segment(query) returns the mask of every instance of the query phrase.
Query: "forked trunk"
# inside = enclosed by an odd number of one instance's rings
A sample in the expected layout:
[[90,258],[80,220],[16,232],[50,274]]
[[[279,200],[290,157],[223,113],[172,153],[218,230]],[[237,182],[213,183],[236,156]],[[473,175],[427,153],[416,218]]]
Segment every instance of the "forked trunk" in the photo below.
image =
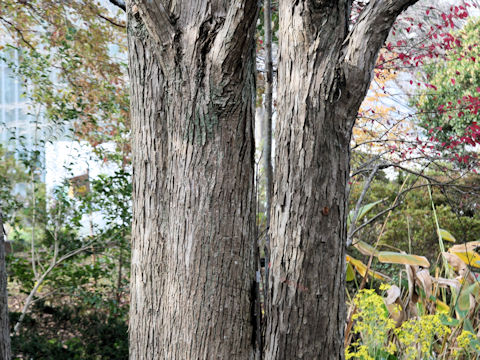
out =
[[[254,66],[253,37],[257,12],[257,0],[192,0],[166,1],[139,0],[128,4],[134,179],[130,330],[130,359],[251,359],[254,355],[254,257],[253,132]],[[370,0],[355,24],[349,29],[350,1],[280,0],[278,119],[274,195],[271,217],[272,263],[266,337],[265,359],[343,359],[344,293],[344,263],[346,232],[346,185],[349,174],[349,142],[356,113],[368,88],[376,57],[397,15],[417,0]]]
[[278,119],[276,130],[274,197],[271,215],[271,271],[265,360],[314,359],[343,359],[345,308],[344,286],[347,201],[346,189],[349,176],[350,138],[358,109],[368,89],[376,57],[397,15],[409,4],[416,1],[371,0],[366,6],[355,25],[349,25],[351,1],[296,1],[280,0],[279,16]]

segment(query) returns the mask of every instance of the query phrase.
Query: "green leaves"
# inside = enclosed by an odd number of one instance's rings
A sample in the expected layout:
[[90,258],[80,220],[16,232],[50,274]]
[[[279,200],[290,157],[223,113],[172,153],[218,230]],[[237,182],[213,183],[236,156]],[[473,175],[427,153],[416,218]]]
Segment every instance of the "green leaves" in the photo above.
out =
[[363,241],[359,240],[361,241],[356,241],[353,245],[358,251],[364,255],[371,256],[378,256],[378,250],[377,250],[372,246]]
[[451,34],[449,38],[458,40],[451,42],[452,48],[446,52],[446,61],[428,64],[425,68],[429,83],[427,88],[418,91],[418,106],[422,112],[420,116],[420,125],[427,129],[437,128],[441,130],[434,135],[443,142],[450,143],[449,137],[464,136],[466,129],[474,121],[478,121],[478,108],[473,105],[480,95],[477,89],[480,79],[480,49],[477,45],[480,34],[480,21],[472,18],[462,30]]
[[351,264],[352,263],[347,263],[346,272],[346,281],[349,282],[354,280],[355,278],[355,272]]
[[[49,0],[23,2],[5,0],[0,3],[0,12],[3,20],[0,24],[0,32],[7,32],[11,37],[4,38],[17,46],[7,46],[0,56],[25,84],[25,95],[32,105],[41,105],[42,116],[51,123],[63,126],[66,122],[75,132],[75,136],[88,141],[95,147],[103,142],[111,141],[117,144],[117,149],[124,153],[117,159],[124,163],[128,161],[130,149],[129,140],[126,135],[129,130],[129,101],[125,58],[120,53],[126,53],[126,35],[121,18],[114,24],[104,19],[108,11],[96,2],[90,2],[87,7],[84,1],[76,0],[64,2]],[[105,152],[105,156],[110,158],[110,153]],[[30,12],[35,7],[35,13]]]
[[[356,220],[357,221],[361,220],[364,216],[378,204],[379,204],[384,201],[382,200],[378,200],[378,201],[371,203],[365,205],[360,207]],[[353,221],[354,210],[351,210],[348,215],[347,222],[347,223],[350,227],[351,224],[352,219]]]
[[470,297],[478,297],[480,290],[480,284],[476,282],[476,283],[468,286],[464,286],[461,291],[458,297],[456,305],[456,310],[463,319],[467,315],[471,308],[475,307],[475,301]]

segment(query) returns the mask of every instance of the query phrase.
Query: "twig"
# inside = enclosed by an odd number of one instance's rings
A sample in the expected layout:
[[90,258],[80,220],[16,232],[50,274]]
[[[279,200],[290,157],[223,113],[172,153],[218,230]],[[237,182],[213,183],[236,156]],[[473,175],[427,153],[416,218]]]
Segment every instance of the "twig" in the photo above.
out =
[[374,178],[379,168],[379,164],[375,165],[366,181],[365,182],[362,192],[358,200],[357,201],[352,218],[350,223],[350,227],[349,232],[347,236],[347,247],[350,246],[351,242],[352,242],[351,238],[355,224],[356,224],[357,219],[361,206],[362,203],[367,192],[370,187],[370,185]]
[[113,25],[124,29],[126,28],[126,25],[124,24],[118,23],[112,19],[99,13],[97,13],[97,17],[98,16],[103,19],[107,21]]
[[34,46],[30,44],[30,43],[24,36],[22,30],[15,26],[13,23],[1,16],[0,15],[0,20],[12,27],[18,34],[23,42],[28,46],[31,50],[36,51]]
[[[351,333],[351,329],[353,325],[353,315],[356,311],[356,306],[353,302],[351,305],[352,312],[349,311],[350,315],[347,323],[347,327],[345,333],[344,343],[345,349],[349,342],[350,337]],[[361,283],[359,290],[361,290],[365,287],[367,279],[369,275],[373,259],[374,254],[371,254],[368,262],[366,271]],[[392,210],[390,210],[385,220],[375,243],[374,248],[376,249],[383,234],[388,220]],[[402,192],[403,188],[406,184],[409,176],[407,176],[401,186],[400,190],[395,199],[393,203],[395,206]]]
[[14,328],[14,334],[18,336],[21,325],[24,319],[28,309],[33,301],[33,299],[37,292],[39,288],[53,269],[64,261],[88,249],[92,246],[93,242],[89,243],[89,244],[68,253],[57,260],[55,259],[58,255],[58,240],[54,240],[56,241],[54,253],[54,257],[50,265],[47,269],[36,282],[34,287],[31,291],[26,300],[20,316]]

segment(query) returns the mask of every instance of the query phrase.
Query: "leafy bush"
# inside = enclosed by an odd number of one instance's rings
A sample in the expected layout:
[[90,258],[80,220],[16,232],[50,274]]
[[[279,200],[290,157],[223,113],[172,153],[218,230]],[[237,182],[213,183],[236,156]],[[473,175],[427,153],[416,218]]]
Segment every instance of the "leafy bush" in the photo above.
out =
[[[128,328],[124,316],[113,316],[100,312],[93,312],[77,307],[52,307],[40,302],[24,322],[20,335],[12,337],[12,350],[17,358],[22,358],[40,360],[64,360],[76,359],[81,360],[116,359],[114,360],[128,359]],[[15,324],[19,314],[12,313],[11,324]]]
[[[358,340],[346,349],[346,359],[354,358],[363,360],[394,359],[412,360],[419,359],[437,359],[436,354],[442,353],[442,345],[447,336],[452,333],[452,329],[445,324],[449,320],[447,316],[440,312],[432,315],[428,314],[409,319],[396,328],[395,322],[391,317],[382,297],[371,290],[360,290],[355,299],[357,313],[352,317],[356,321],[353,332],[359,335]],[[463,341],[463,350],[467,350],[471,343]],[[466,336],[468,341],[468,333]]]

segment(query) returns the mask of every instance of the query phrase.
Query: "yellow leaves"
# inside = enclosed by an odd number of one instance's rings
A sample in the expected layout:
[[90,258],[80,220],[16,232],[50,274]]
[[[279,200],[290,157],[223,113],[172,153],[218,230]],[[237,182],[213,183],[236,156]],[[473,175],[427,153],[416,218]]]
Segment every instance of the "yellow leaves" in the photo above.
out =
[[471,241],[464,244],[460,244],[452,246],[447,252],[442,253],[445,258],[450,266],[462,277],[466,277],[470,280],[473,280],[472,276],[468,270],[467,266],[471,266],[473,267],[480,268],[480,254],[474,251],[480,244],[480,241]]
[[368,96],[363,103],[359,113],[360,115],[357,120],[353,130],[352,143],[354,147],[360,144],[366,144],[364,148],[373,151],[378,151],[385,150],[386,145],[398,145],[397,140],[402,139],[413,129],[414,125],[408,119],[398,119],[398,109],[386,104],[382,104],[382,101],[387,102],[382,91],[374,91],[371,89]]
[[[358,242],[353,246],[364,255],[377,257],[380,262],[405,265],[408,287],[403,290],[394,284],[379,286],[380,291],[387,291],[382,299],[374,290],[358,293],[362,299],[356,301],[358,312],[355,316],[354,332],[360,335],[355,349],[365,349],[367,355],[377,359],[379,353],[371,349],[381,349],[381,355],[389,353],[404,359],[430,358],[435,354],[444,353],[446,358],[452,358],[463,352],[480,350],[480,342],[475,335],[478,324],[478,309],[480,302],[480,283],[476,281],[471,272],[472,267],[480,268],[480,252],[475,251],[480,245],[480,241],[473,241],[465,244],[454,244],[448,251],[441,253],[445,260],[443,271],[446,275],[441,274],[441,268],[436,268],[435,276],[430,275],[428,259],[422,256],[397,252],[378,251],[367,243]],[[375,329],[384,326],[387,317],[395,327],[389,328],[389,337],[382,342],[374,342]],[[437,227],[439,237],[446,241],[455,242],[455,237],[448,231]],[[358,271],[353,262],[358,261],[359,269],[366,273],[366,265],[359,261],[350,259],[352,268]],[[460,336],[462,326],[472,334]],[[379,297],[384,303],[383,308],[378,305]],[[396,344],[397,348],[391,347],[387,340]],[[399,275],[404,279],[405,270]],[[366,295],[373,298],[369,300],[365,299]]]
[[416,265],[426,267],[428,268],[430,265],[429,261],[423,256],[390,252],[383,251],[378,253],[378,260],[383,263],[388,263],[408,265]]
[[480,254],[474,251],[480,244],[480,241],[474,241],[463,244],[458,244],[451,247],[448,251],[443,253],[443,255],[451,266],[453,267],[455,271],[460,272],[460,271],[464,272],[467,270],[466,265],[478,268],[480,268]]
[[459,347],[459,349],[455,349],[454,355],[459,357],[460,353],[460,350],[465,350],[467,354],[471,354],[480,352],[480,344],[478,339],[476,335],[470,331],[466,330],[463,330],[461,334],[457,337],[457,343]]
[[[397,71],[388,67],[375,68],[375,81],[373,81],[366,97],[361,106],[358,119],[353,130],[352,145],[354,148],[360,144],[365,144],[361,151],[367,150],[368,152],[383,151],[394,145],[398,146],[400,143],[396,141],[402,139],[414,128],[414,124],[409,120],[400,115],[404,111],[402,105],[398,106],[392,99],[392,94],[384,90],[398,87],[391,84],[397,78]],[[391,58],[393,54],[390,50],[380,56],[383,62],[388,62]],[[392,153],[384,156],[394,157],[397,155]]]
[[373,289],[363,289],[355,296],[354,303],[359,311],[351,317],[356,321],[352,332],[359,334],[362,340],[363,344],[357,344],[361,346],[356,347],[355,351],[351,351],[347,346],[346,351],[346,358],[365,359],[372,359],[376,358],[375,353],[377,349],[388,347],[388,335],[391,330],[395,328],[395,321],[389,318],[388,312],[386,311],[384,302],[382,297],[376,294]]
[[[348,255],[346,255],[347,267],[347,272],[348,270],[348,265],[352,265],[355,270],[363,277],[366,275],[368,266],[362,262]],[[391,279],[387,276],[378,272],[371,270],[367,271],[371,277],[372,276],[377,279],[383,280],[387,280]]]
[[452,234],[446,230],[442,229],[438,229],[438,236],[439,236],[444,240],[451,242],[456,242],[456,240]]
[[380,55],[377,61],[377,65],[375,69],[375,81],[380,87],[385,86],[387,82],[397,79],[397,70],[390,67],[385,67],[384,64],[389,62],[397,56],[393,51],[383,49],[380,51]]
[[401,327],[395,330],[395,334],[402,348],[402,352],[406,357],[408,359],[425,358],[429,358],[432,351],[432,346],[435,342],[435,338],[442,338],[451,333],[450,328],[442,323],[439,313],[434,315],[425,315],[418,318],[413,318],[403,323]]
[[352,265],[360,274],[361,276],[365,276],[367,268],[367,266],[362,262],[356,259],[355,259],[348,255],[346,255],[346,259],[347,263]]
[[[383,251],[378,251],[370,245],[362,241],[358,241],[353,245],[357,250],[364,255],[369,256],[375,256],[381,263],[399,264],[415,266],[421,266],[427,268],[431,265],[430,264],[426,257],[422,256],[402,253]],[[347,263],[352,265],[355,270],[362,276],[365,276],[367,269],[367,265],[360,261],[348,255],[346,257]],[[369,270],[369,274],[378,279],[388,279],[388,276],[372,270]]]
[[420,355],[424,358],[430,358],[436,339],[441,339],[451,333],[451,329],[443,323],[444,313],[423,315],[418,317],[413,317],[405,321],[406,314],[401,307],[400,294],[400,289],[394,285],[389,288],[390,293],[385,299],[376,294],[374,290],[361,290],[356,296],[354,301],[358,311],[353,317],[355,321],[353,332],[359,335],[359,340],[356,344],[356,353],[347,347],[346,352],[348,358],[379,358],[380,353],[384,359],[386,354],[402,354],[402,358],[415,359]]
[[480,268],[480,255],[477,253],[473,251],[465,251],[463,252],[454,252],[453,254],[460,258],[466,265],[472,266],[478,268]]
[[436,310],[440,312],[447,313],[451,312],[450,311],[450,307],[444,302],[438,299],[437,298],[435,302],[436,304]]

